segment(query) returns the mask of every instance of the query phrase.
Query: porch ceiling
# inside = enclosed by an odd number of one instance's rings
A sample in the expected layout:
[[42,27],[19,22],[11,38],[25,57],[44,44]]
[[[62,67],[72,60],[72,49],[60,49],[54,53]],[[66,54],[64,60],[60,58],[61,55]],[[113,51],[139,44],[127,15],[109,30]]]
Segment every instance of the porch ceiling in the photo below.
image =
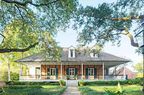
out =
[[107,68],[119,65],[127,63],[129,61],[122,61],[124,62],[120,61],[100,61],[102,62],[98,61],[100,62],[20,62],[23,64],[27,65],[31,65],[36,64],[34,65],[38,64],[36,65],[40,64],[38,65],[42,64],[49,65],[62,65],[60,64],[67,65],[82,65],[80,64],[89,65],[100,65],[105,64],[103,65]]

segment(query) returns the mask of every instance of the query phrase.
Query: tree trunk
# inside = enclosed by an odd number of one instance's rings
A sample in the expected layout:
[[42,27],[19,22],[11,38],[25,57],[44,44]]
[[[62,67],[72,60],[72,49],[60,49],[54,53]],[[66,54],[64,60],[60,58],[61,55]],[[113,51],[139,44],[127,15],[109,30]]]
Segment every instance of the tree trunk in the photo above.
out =
[[10,63],[8,61],[8,81],[11,81],[10,74]]

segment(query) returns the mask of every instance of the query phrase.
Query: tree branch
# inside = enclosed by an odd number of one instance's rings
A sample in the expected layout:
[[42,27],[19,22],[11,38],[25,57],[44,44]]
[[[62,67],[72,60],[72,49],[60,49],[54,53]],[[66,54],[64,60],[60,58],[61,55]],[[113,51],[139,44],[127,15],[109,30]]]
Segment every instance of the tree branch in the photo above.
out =
[[4,39],[5,37],[1,32],[0,34]]
[[32,1],[20,2],[21,1],[9,0],[1,0],[7,3],[13,3],[23,6],[27,6],[25,5],[30,4],[37,7],[42,6],[46,6],[51,4],[54,3],[58,2],[60,0],[56,0],[51,2],[46,3],[36,4],[32,3]]
[[13,52],[24,52],[29,50],[34,47],[39,43],[37,42],[35,43],[34,44],[27,47],[28,48],[20,49],[16,48],[10,49],[6,48],[4,49],[0,49],[0,53],[4,53]]
[[30,1],[25,2],[21,2],[14,0],[1,0],[7,3],[14,3],[22,6],[26,6],[29,2],[30,4]]

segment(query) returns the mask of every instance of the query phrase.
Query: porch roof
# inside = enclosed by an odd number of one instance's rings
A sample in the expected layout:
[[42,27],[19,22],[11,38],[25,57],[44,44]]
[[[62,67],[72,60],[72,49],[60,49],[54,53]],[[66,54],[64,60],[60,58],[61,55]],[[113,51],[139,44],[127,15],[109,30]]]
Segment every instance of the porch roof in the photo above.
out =
[[[100,52],[98,56],[99,57],[91,57],[90,54],[85,54],[81,52],[82,53],[77,53],[76,51],[75,58],[69,58],[68,55],[68,48],[63,48],[61,55],[61,59],[60,62],[67,63],[73,62],[78,63],[78,62],[81,63],[87,63],[89,62],[93,64],[100,63],[104,62],[110,65],[111,63],[111,67],[113,65],[117,65],[125,63],[130,62],[130,60],[116,56],[105,52]],[[34,55],[23,58],[16,61],[17,62],[27,63],[28,62],[56,62],[56,60],[46,60],[45,54],[43,53],[37,53],[39,54],[34,54]]]

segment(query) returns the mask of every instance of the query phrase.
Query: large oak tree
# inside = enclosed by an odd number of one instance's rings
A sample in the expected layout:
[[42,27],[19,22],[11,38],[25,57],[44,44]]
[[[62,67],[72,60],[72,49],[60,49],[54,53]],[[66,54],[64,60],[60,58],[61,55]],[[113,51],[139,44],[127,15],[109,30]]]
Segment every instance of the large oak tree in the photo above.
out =
[[[75,16],[75,21],[74,28],[78,29],[80,28],[79,34],[78,37],[79,37],[78,41],[83,45],[85,45],[93,42],[102,46],[107,42],[110,42],[120,44],[122,34],[126,34],[125,35],[129,34],[129,35],[134,33],[135,34],[141,32],[141,35],[144,30],[144,16],[143,12],[144,6],[144,1],[142,0],[118,0],[117,2],[113,3],[103,3],[98,5],[97,7],[87,6],[86,7],[80,6],[76,17]],[[129,29],[134,26],[132,25],[138,25],[137,29],[134,31]],[[130,34],[127,31],[127,33],[123,33],[124,30],[126,30],[130,31]],[[132,44],[134,43],[133,40],[134,38],[131,39]],[[142,34],[140,38],[141,40],[142,38]]]
[[[67,27],[69,21],[73,15],[73,14],[76,9],[77,3],[78,5],[77,0],[1,0],[0,3],[0,31],[1,39],[3,36],[4,40],[8,39],[4,36],[4,32],[8,29],[6,29],[9,24],[11,24],[12,25],[8,28],[12,27],[14,29],[11,31],[15,31],[22,32],[28,36],[27,33],[34,32],[32,33],[37,32],[37,33],[41,38],[38,39],[42,39],[41,34],[41,33],[45,32],[49,32],[49,34],[53,36],[56,34],[57,30],[63,29]],[[26,42],[24,46],[19,48],[20,47],[7,46],[2,45],[0,49],[0,53],[11,52],[23,52],[27,51],[31,48],[36,46],[39,42],[39,40],[34,42],[28,43]],[[27,37],[26,37],[28,41],[32,40]],[[21,38],[24,39],[24,37],[25,36],[21,35]],[[17,42],[17,44],[21,43],[22,42]],[[15,21],[19,21],[21,22],[15,22]],[[14,40],[13,42],[15,42]]]

